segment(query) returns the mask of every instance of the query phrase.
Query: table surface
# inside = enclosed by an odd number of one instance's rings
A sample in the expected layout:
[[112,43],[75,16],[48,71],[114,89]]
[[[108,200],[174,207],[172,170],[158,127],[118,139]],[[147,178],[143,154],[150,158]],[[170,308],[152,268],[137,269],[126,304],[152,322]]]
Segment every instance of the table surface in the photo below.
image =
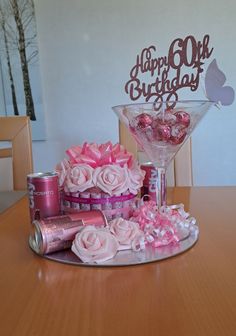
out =
[[0,216],[0,259],[1,263],[0,292],[1,303],[0,308],[0,327],[1,335],[35,335],[71,335],[81,336],[86,335],[101,336],[158,335],[215,336],[236,335],[236,269],[235,265],[236,249],[236,224],[235,215],[236,187],[186,187],[169,189],[168,199],[172,203],[184,202],[186,209],[197,219],[200,229],[200,238],[196,245],[188,251],[178,256],[158,262],[143,265],[112,268],[73,266],[47,260],[34,254],[28,246],[28,238],[30,227],[27,198],[24,197]]

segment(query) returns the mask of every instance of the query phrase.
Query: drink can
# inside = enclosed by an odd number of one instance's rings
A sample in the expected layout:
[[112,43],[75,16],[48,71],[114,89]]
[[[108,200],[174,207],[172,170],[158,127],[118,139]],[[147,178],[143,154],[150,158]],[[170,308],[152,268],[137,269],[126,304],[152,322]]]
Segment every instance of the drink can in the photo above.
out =
[[146,173],[145,176],[143,183],[143,187],[141,189],[141,197],[143,197],[145,195],[149,195],[150,200],[152,200],[156,202],[156,197],[157,179],[157,171],[150,161],[141,165],[141,170],[142,168],[145,172]]
[[36,173],[27,175],[27,180],[29,200],[29,204],[31,220],[53,216],[60,214],[60,198],[58,177],[57,173],[51,172],[45,173]]
[[33,221],[33,226],[31,234],[31,240],[33,240],[33,246],[37,253],[42,254],[46,254],[58,251],[65,249],[70,248],[74,239],[76,234],[82,230],[84,226],[93,224],[94,226],[103,227],[107,224],[106,219],[103,213],[98,210],[94,210],[94,211],[73,213],[65,215],[50,217],[45,218]]

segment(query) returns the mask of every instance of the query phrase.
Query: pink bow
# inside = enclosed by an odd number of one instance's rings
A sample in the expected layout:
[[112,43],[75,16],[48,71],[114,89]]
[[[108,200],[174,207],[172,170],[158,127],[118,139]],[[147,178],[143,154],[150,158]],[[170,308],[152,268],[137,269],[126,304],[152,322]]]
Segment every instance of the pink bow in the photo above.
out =
[[89,143],[85,142],[82,147],[78,145],[79,146],[73,146],[66,151],[69,158],[71,164],[79,164],[83,163],[88,165],[94,168],[105,165],[110,164],[117,164],[122,167],[123,167],[126,163],[129,169],[133,163],[133,155],[125,150],[123,146],[119,144],[112,145],[110,141],[106,143],[99,145],[95,143]]

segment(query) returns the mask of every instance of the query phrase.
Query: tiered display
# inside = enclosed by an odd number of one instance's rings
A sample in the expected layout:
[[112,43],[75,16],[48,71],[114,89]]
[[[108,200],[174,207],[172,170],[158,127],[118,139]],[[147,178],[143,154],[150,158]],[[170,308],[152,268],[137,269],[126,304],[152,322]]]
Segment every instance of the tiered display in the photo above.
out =
[[128,219],[132,213],[133,206],[135,198],[143,183],[145,173],[141,169],[131,153],[130,153],[119,144],[113,145],[110,141],[104,144],[85,143],[81,146],[73,146],[66,151],[68,158],[59,163],[56,168],[59,175],[59,181],[63,203],[64,210],[69,211],[70,209],[79,210],[103,210],[108,220],[121,216]]

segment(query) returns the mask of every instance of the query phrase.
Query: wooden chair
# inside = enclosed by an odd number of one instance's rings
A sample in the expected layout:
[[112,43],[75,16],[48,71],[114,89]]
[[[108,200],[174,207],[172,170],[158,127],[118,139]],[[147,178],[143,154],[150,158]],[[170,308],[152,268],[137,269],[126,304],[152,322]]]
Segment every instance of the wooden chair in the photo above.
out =
[[0,141],[9,141],[13,144],[11,148],[4,148],[0,149],[0,158],[12,157],[13,183],[13,190],[27,190],[27,174],[32,173],[33,171],[32,146],[30,121],[28,117],[24,116],[10,116],[8,117],[0,117]]
[[[167,174],[167,184],[171,186],[192,186],[193,184],[191,150],[191,139],[189,139],[183,146],[179,151],[175,158],[168,169]],[[144,160],[145,154],[139,150],[137,144],[130,133],[127,128],[123,123],[119,122],[119,142],[129,151],[134,154],[135,158],[142,162]]]

